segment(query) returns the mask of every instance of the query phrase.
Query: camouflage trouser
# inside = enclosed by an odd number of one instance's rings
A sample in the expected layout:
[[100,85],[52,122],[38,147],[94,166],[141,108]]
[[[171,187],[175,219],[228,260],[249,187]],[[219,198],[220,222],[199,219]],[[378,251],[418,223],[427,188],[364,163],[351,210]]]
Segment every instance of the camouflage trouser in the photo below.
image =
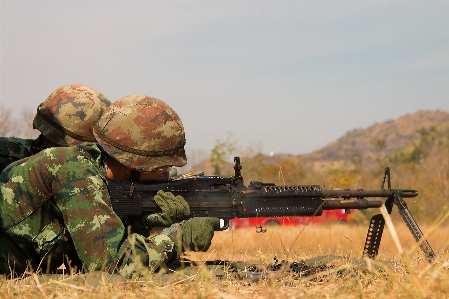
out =
[[32,258],[28,256],[10,239],[11,238],[2,232],[0,232],[0,274],[4,274],[13,276],[16,275],[20,275],[25,272],[27,268],[29,260]]
[[60,241],[57,246],[52,247],[44,256],[44,258],[35,253],[34,248],[29,248],[29,251],[25,250],[17,245],[17,243],[12,239],[7,234],[0,232],[0,274],[5,274],[11,277],[16,277],[21,275],[27,271],[43,273],[54,273],[64,263],[67,269],[81,269],[81,264],[76,253],[70,250],[69,242],[65,242]]

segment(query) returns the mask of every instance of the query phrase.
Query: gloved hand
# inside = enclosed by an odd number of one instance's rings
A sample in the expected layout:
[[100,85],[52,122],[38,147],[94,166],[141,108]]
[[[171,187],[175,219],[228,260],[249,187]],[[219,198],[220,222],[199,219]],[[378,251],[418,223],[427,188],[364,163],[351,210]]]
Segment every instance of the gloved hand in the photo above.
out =
[[177,243],[178,253],[179,256],[179,248],[183,251],[187,250],[196,251],[207,251],[211,244],[215,229],[219,229],[220,225],[220,219],[213,217],[196,217],[171,226],[163,230],[162,233],[168,236]]
[[165,192],[160,189],[154,197],[154,200],[161,210],[161,213],[152,214],[145,216],[145,222],[149,229],[156,227],[168,227],[173,224],[180,222],[184,220],[190,216],[190,209],[188,204],[183,197],[179,195],[175,197],[171,192]]

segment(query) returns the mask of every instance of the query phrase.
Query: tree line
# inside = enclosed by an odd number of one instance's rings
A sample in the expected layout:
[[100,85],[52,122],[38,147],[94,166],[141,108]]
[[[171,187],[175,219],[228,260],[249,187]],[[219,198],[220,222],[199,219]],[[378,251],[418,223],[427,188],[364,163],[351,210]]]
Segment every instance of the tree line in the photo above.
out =
[[33,130],[32,125],[35,113],[34,109],[24,109],[18,112],[18,113],[9,108],[5,106],[0,104],[0,136],[13,137],[29,138],[33,138],[37,137],[38,133],[37,131]]
[[[246,184],[253,180],[275,183],[279,185],[306,185],[313,184],[320,185],[326,189],[380,189],[385,167],[389,167],[391,172],[392,188],[401,189],[417,189],[420,195],[407,201],[410,210],[418,221],[429,223],[445,215],[449,210],[449,129],[433,127],[429,129],[418,129],[418,139],[412,141],[408,146],[399,149],[393,154],[382,155],[381,153],[386,144],[385,140],[372,140],[378,152],[378,158],[369,163],[363,163],[364,157],[363,152],[355,152],[345,164],[340,166],[336,165],[322,166],[317,168],[315,164],[300,155],[264,155],[260,150],[253,148],[242,148],[230,133],[224,140],[217,140],[208,158],[196,166],[208,168],[211,174],[227,177],[234,174],[232,156],[240,156],[243,168],[242,172]],[[354,221],[367,222],[373,214],[379,211],[362,211],[364,217],[356,216]],[[393,213],[392,218],[399,217],[398,213]]]

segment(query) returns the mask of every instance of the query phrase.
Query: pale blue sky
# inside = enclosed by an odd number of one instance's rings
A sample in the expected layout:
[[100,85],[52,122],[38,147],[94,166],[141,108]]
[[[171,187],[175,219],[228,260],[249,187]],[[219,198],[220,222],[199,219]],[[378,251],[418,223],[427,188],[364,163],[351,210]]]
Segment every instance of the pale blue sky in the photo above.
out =
[[262,152],[301,154],[319,149],[351,130],[364,127],[425,109],[440,109],[449,112],[449,1],[0,1],[0,104],[11,108],[36,107],[57,87],[70,83],[82,83],[98,89],[113,101],[130,94],[145,94],[164,100],[178,112],[186,129],[187,149],[211,150],[217,139],[224,140],[230,131],[242,146],[261,146]]

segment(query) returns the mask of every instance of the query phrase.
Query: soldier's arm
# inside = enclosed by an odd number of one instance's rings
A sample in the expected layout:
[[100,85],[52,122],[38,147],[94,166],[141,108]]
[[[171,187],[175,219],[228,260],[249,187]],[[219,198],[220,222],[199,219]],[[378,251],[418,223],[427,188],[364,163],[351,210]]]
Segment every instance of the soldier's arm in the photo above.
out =
[[105,181],[105,174],[98,164],[89,159],[83,158],[87,155],[73,155],[73,157],[66,157],[65,162],[58,169],[58,173],[53,185],[55,202],[63,216],[65,224],[73,240],[77,253],[88,271],[103,270],[111,272],[117,270],[125,276],[133,276],[138,272],[155,270],[163,263],[172,257],[173,242],[166,236],[159,236],[147,239],[140,235],[134,234],[127,237],[127,231],[119,218],[108,205],[109,195]]

